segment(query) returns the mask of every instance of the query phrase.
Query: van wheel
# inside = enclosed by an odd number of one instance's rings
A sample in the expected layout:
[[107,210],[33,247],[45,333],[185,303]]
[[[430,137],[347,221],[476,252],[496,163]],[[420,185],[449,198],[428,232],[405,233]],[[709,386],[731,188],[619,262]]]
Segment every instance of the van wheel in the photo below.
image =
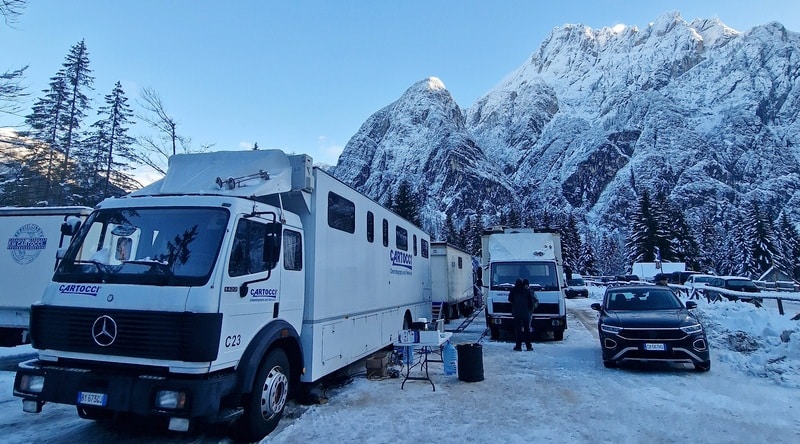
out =
[[264,361],[254,381],[252,391],[244,406],[244,411],[239,429],[243,434],[242,438],[248,442],[260,440],[275,429],[283,413],[290,389],[290,379],[291,375],[288,358],[282,348],[271,351]]

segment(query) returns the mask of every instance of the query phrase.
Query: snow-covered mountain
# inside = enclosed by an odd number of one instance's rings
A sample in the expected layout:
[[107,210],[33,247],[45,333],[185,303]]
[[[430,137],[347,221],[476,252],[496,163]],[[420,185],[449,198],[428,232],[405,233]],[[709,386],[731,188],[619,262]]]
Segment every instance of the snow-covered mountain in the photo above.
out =
[[673,11],[642,28],[619,26],[597,30],[581,25],[567,25],[555,29],[526,63],[462,112],[440,80],[433,77],[413,84],[398,100],[371,116],[346,146],[332,174],[383,203],[387,192],[396,192],[400,180],[407,180],[422,201],[423,226],[437,236],[446,212],[458,223],[480,209],[486,223],[495,223],[501,213],[513,208],[518,212],[572,213],[585,223],[583,227],[608,231],[625,226],[624,215],[642,189],[666,192],[670,199],[684,209],[691,224],[703,217],[723,218],[744,202],[755,200],[787,211],[796,223],[800,216],[800,35],[774,22],[739,33],[715,19],[687,21]]

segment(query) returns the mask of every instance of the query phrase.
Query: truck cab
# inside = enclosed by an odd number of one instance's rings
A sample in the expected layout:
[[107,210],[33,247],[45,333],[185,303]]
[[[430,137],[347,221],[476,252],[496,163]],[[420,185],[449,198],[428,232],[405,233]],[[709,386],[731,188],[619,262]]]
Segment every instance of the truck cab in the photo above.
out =
[[513,320],[508,295],[517,278],[528,279],[531,288],[539,302],[533,313],[531,329],[537,337],[552,336],[556,340],[562,340],[566,324],[565,282],[561,250],[560,235],[552,233],[537,233],[530,229],[515,229],[498,227],[484,232],[482,236],[482,261],[486,304],[485,309],[486,321],[493,339],[500,339],[501,332],[513,330]]

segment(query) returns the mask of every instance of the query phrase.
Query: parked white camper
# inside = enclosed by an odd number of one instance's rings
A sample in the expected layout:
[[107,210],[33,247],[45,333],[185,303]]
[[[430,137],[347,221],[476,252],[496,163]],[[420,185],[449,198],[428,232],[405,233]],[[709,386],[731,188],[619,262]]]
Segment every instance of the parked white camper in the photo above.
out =
[[[66,253],[40,303],[33,307],[31,318],[32,346],[39,351],[39,359],[20,364],[13,393],[22,398],[24,411],[39,412],[45,402],[76,405],[81,418],[100,419],[122,412],[168,418],[169,429],[185,431],[195,422],[236,422],[235,430],[244,441],[257,441],[276,427],[288,398],[310,383],[395,342],[399,331],[409,328],[412,320],[431,315],[430,237],[415,226],[312,165],[312,159],[304,155],[287,156],[278,149],[178,155],[172,157],[165,179],[123,198],[104,200],[91,214]],[[129,259],[97,254],[106,247],[114,252],[119,243],[131,244]]]
[[539,301],[539,305],[534,311],[532,323],[534,332],[537,336],[543,333],[551,334],[555,340],[563,340],[563,331],[567,328],[566,317],[566,307],[564,290],[566,286],[563,269],[560,235],[553,233],[537,233],[530,229],[516,229],[497,227],[482,233],[482,245],[483,289],[486,296],[485,313],[492,339],[499,339],[501,331],[513,330],[513,318],[508,297],[509,292],[517,278],[527,278]]
[[0,299],[0,346],[11,347],[28,343],[28,329],[31,304],[40,299],[46,286],[50,281],[58,261],[56,252],[69,244],[71,237],[62,234],[62,223],[79,223],[85,219],[92,210],[87,207],[1,207],[0,212],[0,236],[7,242],[7,246],[0,255],[0,274],[3,284],[3,293]]
[[431,251],[432,313],[433,320],[442,319],[447,321],[471,314],[474,310],[473,291],[474,277],[473,279],[472,257],[466,252],[445,242],[431,242]]

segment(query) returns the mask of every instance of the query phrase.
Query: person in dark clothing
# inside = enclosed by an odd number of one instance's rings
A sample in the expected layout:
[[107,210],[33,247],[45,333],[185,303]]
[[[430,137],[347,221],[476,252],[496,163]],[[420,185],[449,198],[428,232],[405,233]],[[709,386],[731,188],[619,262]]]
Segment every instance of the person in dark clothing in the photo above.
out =
[[513,350],[517,351],[521,351],[521,345],[524,340],[527,350],[532,350],[530,326],[531,317],[533,309],[533,297],[526,285],[526,280],[518,278],[510,292],[508,297],[512,307],[512,314],[514,318],[514,327],[516,344]]

